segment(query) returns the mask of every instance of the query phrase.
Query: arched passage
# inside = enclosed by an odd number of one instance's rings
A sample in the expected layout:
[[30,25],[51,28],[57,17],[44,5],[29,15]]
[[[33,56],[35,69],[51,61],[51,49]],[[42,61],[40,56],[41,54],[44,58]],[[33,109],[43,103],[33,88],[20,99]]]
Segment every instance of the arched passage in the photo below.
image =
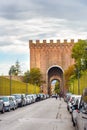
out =
[[63,83],[64,85],[63,81],[64,83],[63,78],[63,71],[61,67],[59,66],[55,66],[57,65],[50,67],[47,72],[47,80],[48,84],[47,82],[48,86],[48,94],[51,94],[51,84],[53,80],[58,80],[60,84],[60,89],[62,94],[63,92]]

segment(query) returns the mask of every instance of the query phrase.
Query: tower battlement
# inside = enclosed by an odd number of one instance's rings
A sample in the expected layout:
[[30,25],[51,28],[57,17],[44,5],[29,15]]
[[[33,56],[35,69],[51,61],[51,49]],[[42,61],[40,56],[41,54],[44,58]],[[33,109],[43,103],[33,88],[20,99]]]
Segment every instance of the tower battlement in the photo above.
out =
[[[74,44],[75,43],[74,39],[71,39],[69,43],[68,40],[66,39],[65,38],[63,42],[60,42],[62,41],[58,39],[57,41],[56,39],[56,43],[54,40],[50,40],[48,43],[47,40],[43,40],[42,43],[40,40],[32,41],[34,40],[29,40],[29,43],[32,44],[47,44],[47,43],[51,44],[55,44],[55,43],[59,44],[63,43],[64,44],[68,43]],[[78,41],[79,41],[79,40],[78,39]]]

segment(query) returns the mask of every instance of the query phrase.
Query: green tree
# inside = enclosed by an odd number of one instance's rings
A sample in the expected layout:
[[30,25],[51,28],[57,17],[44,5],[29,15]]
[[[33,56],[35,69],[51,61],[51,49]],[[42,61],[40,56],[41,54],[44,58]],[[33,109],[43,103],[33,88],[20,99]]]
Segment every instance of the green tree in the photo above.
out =
[[35,85],[40,86],[42,83],[42,75],[39,68],[32,68],[29,73],[29,71],[28,71],[24,73],[24,82],[27,82],[28,84],[28,82]]
[[15,70],[15,75],[17,75],[21,73],[20,66],[20,64],[18,60],[17,60],[15,64],[16,72]]
[[9,73],[9,75],[15,75],[16,68],[13,64],[10,68]]
[[76,67],[78,67],[79,70],[83,70],[87,69],[87,40],[80,40],[75,44],[74,45],[74,46],[72,50],[72,58],[74,58],[75,59]]
[[75,73],[75,66],[73,65],[71,66],[69,66],[67,70],[66,69],[64,73],[65,81],[65,89],[67,89],[68,91],[69,87],[69,83],[72,76],[75,77],[73,76]]
[[30,79],[30,73],[28,69],[27,72],[24,73],[23,81],[26,83],[29,83]]
[[54,90],[55,92],[55,93],[59,94],[60,92],[60,85],[58,81],[56,81]]
[[30,83],[35,84],[39,86],[41,85],[42,81],[42,75],[39,68],[32,68],[30,71]]
[[20,64],[17,60],[14,66],[13,64],[12,66],[11,66],[9,71],[9,75],[14,75],[18,76],[21,72],[20,68]]

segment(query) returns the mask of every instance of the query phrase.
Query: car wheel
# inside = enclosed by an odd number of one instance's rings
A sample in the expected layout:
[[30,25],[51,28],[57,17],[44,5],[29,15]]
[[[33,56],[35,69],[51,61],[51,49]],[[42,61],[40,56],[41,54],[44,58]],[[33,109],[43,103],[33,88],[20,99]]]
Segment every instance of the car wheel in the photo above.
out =
[[75,125],[75,130],[78,130],[78,128],[76,124]]
[[4,113],[5,111],[4,107],[3,106],[1,113]]
[[73,125],[75,128],[75,122],[73,120]]
[[14,105],[13,110],[15,110],[16,109]]
[[8,111],[9,113],[11,109],[9,105]]

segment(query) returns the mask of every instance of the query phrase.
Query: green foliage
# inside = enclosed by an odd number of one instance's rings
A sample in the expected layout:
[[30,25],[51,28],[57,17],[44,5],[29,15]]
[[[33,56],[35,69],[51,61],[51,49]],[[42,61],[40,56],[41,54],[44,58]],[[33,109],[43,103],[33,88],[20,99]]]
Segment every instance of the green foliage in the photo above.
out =
[[10,68],[9,73],[9,75],[15,75],[16,69],[16,68],[13,64]]
[[15,70],[15,75],[17,75],[21,73],[20,66],[19,60],[18,62],[17,60],[15,64],[16,72]]
[[19,62],[17,60],[14,66],[13,64],[12,66],[11,66],[9,71],[9,75],[15,75],[16,76],[21,73],[20,66]]
[[[80,85],[80,94],[82,94],[84,88],[87,88],[87,71],[84,71],[82,75],[79,80],[80,84],[79,87]],[[78,79],[74,79],[73,82],[70,83],[69,87],[69,91],[75,94],[78,94]]]
[[65,78],[65,87],[68,91],[69,86],[69,82],[70,82],[72,76],[74,78],[73,74],[74,76],[74,72],[75,66],[73,64],[72,66],[68,66],[70,67],[66,70],[65,70],[64,74]]
[[24,82],[26,82],[36,85],[40,86],[42,82],[42,75],[39,68],[32,68],[30,71],[29,73],[29,71],[25,72],[24,77]]
[[59,94],[60,92],[60,85],[58,81],[56,81],[55,86],[55,90],[54,88],[55,93]]
[[74,46],[72,50],[72,58],[74,58],[76,63],[76,67],[77,66],[79,70],[83,70],[87,69],[87,41],[85,40],[79,40]]
[[[75,44],[74,45],[74,46],[72,50],[72,58],[76,59],[75,60],[75,64],[73,69],[71,69],[71,73],[69,69],[66,71],[65,72],[65,86],[68,86],[70,92],[71,91],[73,93],[78,94],[78,83],[80,84],[80,95],[81,94],[84,88],[85,86],[86,88],[85,84],[87,85],[86,81],[87,79],[87,73],[85,76],[85,73],[87,69],[87,40],[80,40]],[[80,80],[80,83],[78,81]],[[83,78],[84,77],[86,78]]]
[[23,81],[26,83],[29,83],[30,79],[30,74],[29,69],[28,71],[24,73]]
[[[12,87],[11,85],[12,90],[12,94],[17,93],[26,93],[24,94],[29,93],[27,94],[36,93],[40,93],[40,87],[30,84],[28,84],[14,80],[12,80]],[[10,95],[10,80],[9,79],[2,76],[0,78],[0,95]]]

